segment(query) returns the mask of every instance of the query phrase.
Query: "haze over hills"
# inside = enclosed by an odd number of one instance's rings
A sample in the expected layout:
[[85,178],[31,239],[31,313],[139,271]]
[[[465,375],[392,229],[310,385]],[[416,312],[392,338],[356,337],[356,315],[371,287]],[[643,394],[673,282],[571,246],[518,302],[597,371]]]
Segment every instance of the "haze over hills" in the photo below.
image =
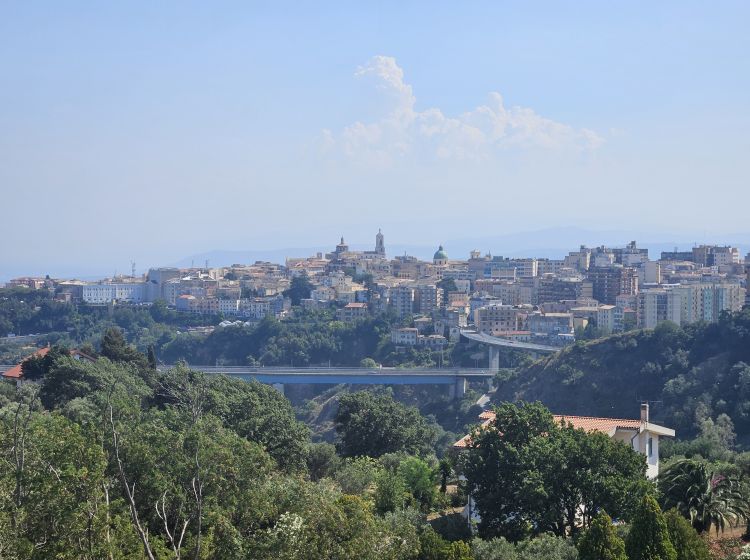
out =
[[[561,227],[491,236],[461,238],[444,240],[436,238],[434,245],[395,243],[389,243],[386,231],[386,248],[389,257],[406,254],[429,260],[439,244],[443,245],[451,258],[467,258],[470,251],[475,250],[494,255],[508,257],[561,258],[581,245],[594,246],[622,246],[635,239],[639,246],[648,248],[653,258],[663,251],[670,251],[677,247],[687,249],[696,244],[707,243],[727,244],[738,247],[743,255],[750,249],[750,234],[711,235],[707,237],[697,234],[634,233],[622,230],[601,231],[572,227]],[[334,239],[329,246],[315,246],[273,249],[215,250],[189,256],[171,264],[178,267],[201,266],[208,260],[210,266],[226,266],[236,263],[246,263],[261,261],[284,263],[286,258],[311,256],[318,252],[330,252],[338,240]],[[353,250],[371,249],[372,244],[361,243],[348,243]]]
[[[470,251],[474,250],[506,257],[560,258],[581,245],[594,246],[622,246],[635,239],[639,246],[649,249],[652,258],[657,258],[661,251],[689,248],[696,244],[713,243],[738,247],[742,255],[750,251],[750,233],[720,234],[638,232],[619,230],[599,230],[574,227],[557,227],[489,236],[440,239],[437,234],[433,245],[396,242],[384,231],[388,257],[406,254],[430,260],[438,245],[442,244],[451,258],[467,258]],[[332,251],[338,239],[332,238],[330,244],[290,247],[261,247],[245,249],[209,250],[180,258],[173,255],[139,257],[142,249],[134,247],[132,260],[136,261],[138,275],[151,267],[166,266],[186,267],[203,266],[207,260],[210,266],[228,266],[235,263],[251,263],[257,261],[266,261],[284,264],[287,257],[304,257]],[[115,255],[111,262],[93,261],[72,262],[62,257],[58,262],[0,263],[0,283],[21,276],[73,277],[88,280],[111,276],[115,273],[129,274],[130,259],[115,260]],[[352,242],[343,231],[345,239],[354,250],[370,249],[374,242],[374,233],[372,242]]]

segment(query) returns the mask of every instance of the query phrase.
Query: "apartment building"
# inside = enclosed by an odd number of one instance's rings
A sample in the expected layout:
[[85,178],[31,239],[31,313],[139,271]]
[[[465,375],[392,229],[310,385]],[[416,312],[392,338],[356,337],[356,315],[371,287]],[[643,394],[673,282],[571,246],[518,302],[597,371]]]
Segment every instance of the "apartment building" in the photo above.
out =
[[403,285],[391,288],[390,293],[390,304],[398,317],[404,317],[414,313],[414,309],[415,291],[413,287]]
[[497,304],[480,308],[475,311],[474,318],[474,322],[476,327],[479,332],[495,335],[502,332],[511,331],[520,331],[527,330],[527,318],[532,310],[530,306],[495,305]]
[[592,267],[588,272],[588,278],[592,283],[593,298],[604,304],[614,304],[617,296],[623,294],[630,295],[634,295],[638,293],[638,275],[636,269],[629,267],[624,267],[620,265],[615,265],[606,267]]

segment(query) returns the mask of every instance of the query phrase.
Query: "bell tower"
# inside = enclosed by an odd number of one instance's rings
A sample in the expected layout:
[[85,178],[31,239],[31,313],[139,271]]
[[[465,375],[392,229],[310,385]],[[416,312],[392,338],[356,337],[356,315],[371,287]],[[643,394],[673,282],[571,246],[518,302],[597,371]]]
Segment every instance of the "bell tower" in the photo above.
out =
[[380,228],[376,236],[375,252],[379,255],[385,256],[384,237]]

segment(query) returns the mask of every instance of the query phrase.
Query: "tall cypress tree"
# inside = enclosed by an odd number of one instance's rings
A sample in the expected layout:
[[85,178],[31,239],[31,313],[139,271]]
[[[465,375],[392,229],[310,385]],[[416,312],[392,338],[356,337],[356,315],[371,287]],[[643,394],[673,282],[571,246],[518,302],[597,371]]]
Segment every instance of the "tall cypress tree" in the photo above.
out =
[[590,527],[582,536],[578,544],[579,560],[628,560],[625,551],[625,546],[624,542],[617,533],[610,517],[603,510],[594,519]]
[[667,524],[659,505],[653,497],[646,495],[642,500],[633,518],[629,534],[626,539],[626,551],[629,560],[677,560],[677,554],[670,540]]

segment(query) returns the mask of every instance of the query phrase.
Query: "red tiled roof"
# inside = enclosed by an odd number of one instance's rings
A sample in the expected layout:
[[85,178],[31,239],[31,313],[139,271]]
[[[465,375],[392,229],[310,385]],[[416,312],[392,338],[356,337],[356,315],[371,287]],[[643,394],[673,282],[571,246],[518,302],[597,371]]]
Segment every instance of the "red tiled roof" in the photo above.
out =
[[[2,376],[7,379],[20,379],[23,377],[22,364],[31,357],[43,357],[50,351],[50,347],[45,347],[37,350],[37,351],[23,359],[20,363],[5,371]],[[95,358],[76,349],[70,350],[70,355],[74,357],[77,356],[81,359],[92,362],[96,361]]]
[[[596,431],[608,434],[612,434],[617,429],[639,429],[642,424],[640,419],[622,419],[593,417],[569,415],[553,415],[554,420],[559,423],[570,423],[575,429],[582,429],[588,432]],[[495,419],[496,415],[493,411],[484,411],[479,416],[481,422],[481,427],[486,427]],[[454,448],[467,448],[470,444],[471,438],[469,433],[453,445]]]
[[37,351],[23,359],[20,363],[6,371],[1,375],[7,379],[19,379],[23,377],[22,366],[23,362],[32,357],[42,357],[46,355],[49,351],[51,347],[45,347],[37,350]]

